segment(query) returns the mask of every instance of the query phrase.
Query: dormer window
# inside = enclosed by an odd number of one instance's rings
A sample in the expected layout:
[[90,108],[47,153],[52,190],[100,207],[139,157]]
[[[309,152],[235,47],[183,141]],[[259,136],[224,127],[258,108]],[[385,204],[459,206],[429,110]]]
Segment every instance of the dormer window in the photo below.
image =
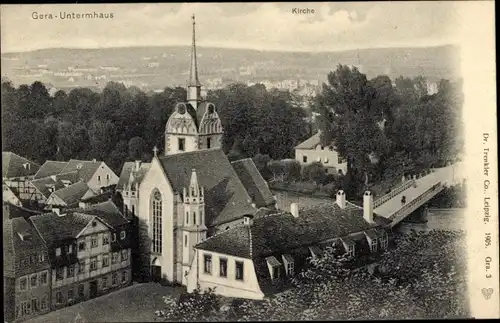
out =
[[78,170],[82,169],[82,165],[83,166],[80,162],[80,164],[76,165],[76,169]]
[[285,270],[288,276],[292,276],[294,273],[294,260],[289,254],[286,254],[282,255],[284,266],[285,264]]
[[24,163],[23,166],[26,170],[30,170],[30,166],[32,166],[28,163]]
[[59,247],[57,248],[56,248],[55,252],[56,256],[61,256],[61,248]]
[[355,242],[352,240],[348,238],[342,238],[341,241],[345,249],[346,254],[347,254],[352,257],[356,256],[355,255]]
[[266,258],[266,260],[271,277],[272,280],[278,279],[280,276],[281,263],[273,256],[270,256]]
[[377,239],[372,239],[374,240],[371,240],[369,244],[370,246],[370,251],[372,252],[376,252],[377,250]]
[[208,107],[208,112],[209,114],[213,114],[214,112],[214,105],[210,104]]

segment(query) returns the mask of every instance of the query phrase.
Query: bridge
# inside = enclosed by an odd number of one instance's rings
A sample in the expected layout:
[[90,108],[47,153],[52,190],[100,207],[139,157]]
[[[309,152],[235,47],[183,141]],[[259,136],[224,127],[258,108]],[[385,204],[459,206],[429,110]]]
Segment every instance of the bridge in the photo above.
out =
[[[379,215],[392,220],[391,227],[395,226],[405,218],[430,200],[440,192],[447,186],[454,185],[462,182],[464,178],[463,163],[460,162],[455,164],[441,168],[433,169],[428,172],[416,175],[410,178],[405,178],[400,185],[393,189],[390,192],[374,201],[374,212]],[[405,203],[402,202],[403,195],[406,199]]]

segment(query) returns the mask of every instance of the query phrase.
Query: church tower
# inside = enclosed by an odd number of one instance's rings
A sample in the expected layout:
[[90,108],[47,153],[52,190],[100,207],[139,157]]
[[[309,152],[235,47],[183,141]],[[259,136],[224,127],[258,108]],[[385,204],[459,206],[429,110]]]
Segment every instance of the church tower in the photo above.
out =
[[196,47],[195,26],[195,17],[193,14],[192,19],[192,38],[190,70],[187,88],[187,98],[186,102],[178,103],[174,111],[167,122],[165,133],[165,147],[164,154],[168,155],[205,149],[218,148],[222,147],[222,137],[223,133],[221,121],[216,111],[214,104],[203,99],[201,95],[201,84],[198,77],[198,71]]
[[199,184],[195,168],[193,169],[191,175],[189,187],[183,189],[184,216],[182,230],[182,283],[187,285],[186,276],[189,271],[194,255],[194,251],[193,247],[207,238],[207,228],[205,224],[205,213],[204,188]]

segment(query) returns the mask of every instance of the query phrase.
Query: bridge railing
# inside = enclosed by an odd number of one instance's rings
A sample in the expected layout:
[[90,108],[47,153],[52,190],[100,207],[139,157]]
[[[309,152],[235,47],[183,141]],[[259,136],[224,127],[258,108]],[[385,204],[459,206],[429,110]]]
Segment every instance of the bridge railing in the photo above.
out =
[[438,183],[434,185],[419,196],[415,199],[410,202],[397,211],[388,218],[391,220],[393,220],[417,204],[421,201],[428,195],[429,195],[438,189],[442,186],[442,182],[438,182]]
[[407,181],[390,192],[384,195],[378,199],[374,201],[374,206],[372,207],[376,208],[381,205],[388,201],[402,192],[409,188],[415,184],[415,179],[412,179]]

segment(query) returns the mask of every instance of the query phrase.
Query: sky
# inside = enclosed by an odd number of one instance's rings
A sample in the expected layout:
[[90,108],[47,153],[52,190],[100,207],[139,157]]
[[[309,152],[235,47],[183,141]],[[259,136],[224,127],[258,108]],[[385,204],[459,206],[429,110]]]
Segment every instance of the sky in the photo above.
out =
[[[332,51],[362,48],[422,46],[431,46],[457,43],[457,28],[461,21],[458,12],[459,2],[407,2],[285,3],[205,3],[79,4],[35,5],[1,5],[1,52],[27,51],[55,47],[88,48],[142,46],[190,45],[191,40],[191,15],[196,14],[197,42],[198,46],[294,51]],[[112,19],[60,19],[61,13],[93,13],[114,14]],[[314,14],[294,14],[291,8],[314,9]],[[34,14],[39,15],[51,14],[55,19],[33,19]]]

